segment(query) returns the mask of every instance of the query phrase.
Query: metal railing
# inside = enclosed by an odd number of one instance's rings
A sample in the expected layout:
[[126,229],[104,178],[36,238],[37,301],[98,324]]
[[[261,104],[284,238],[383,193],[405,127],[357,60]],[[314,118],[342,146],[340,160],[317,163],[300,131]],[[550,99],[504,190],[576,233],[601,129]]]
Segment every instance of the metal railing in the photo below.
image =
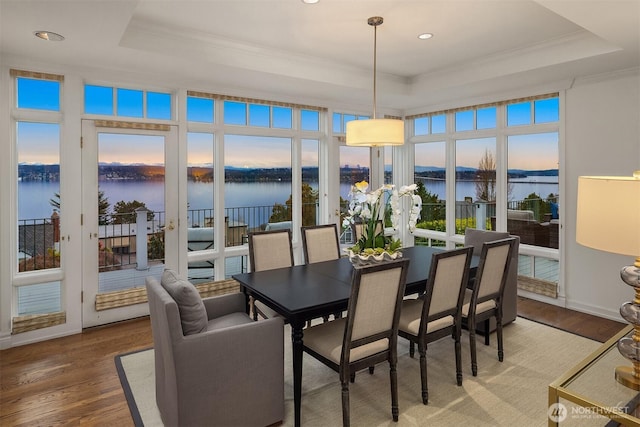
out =
[[[19,255],[18,254],[19,271],[35,270],[59,267],[60,260],[59,243],[59,215],[55,212],[50,218],[19,220],[18,227]],[[138,232],[134,213],[100,215],[99,220],[98,246],[100,272],[129,267],[137,263],[137,249],[136,238]],[[274,205],[264,206],[225,208],[225,246],[245,245],[247,233],[265,228],[274,213]],[[496,203],[456,202],[456,234],[463,234],[467,227],[490,229],[495,228],[491,219],[496,217]],[[146,212],[147,259],[152,262],[164,260],[164,237],[165,211]],[[508,209],[532,211],[536,222],[549,222],[552,211],[552,203],[557,203],[557,199],[527,199],[508,202]],[[445,202],[423,204],[419,227],[437,231],[446,231]],[[214,228],[214,209],[189,209],[188,214],[188,228]],[[303,221],[317,223],[318,203],[303,204]],[[340,242],[344,244],[354,243],[350,227],[340,232]],[[291,219],[285,212],[291,206],[284,205],[284,215],[278,221],[286,221]],[[557,248],[557,237],[552,236],[550,246],[555,244]],[[477,224],[478,218],[484,219],[486,224]],[[340,210],[345,214],[347,207],[343,206]],[[483,215],[479,215],[479,209],[484,209]]]

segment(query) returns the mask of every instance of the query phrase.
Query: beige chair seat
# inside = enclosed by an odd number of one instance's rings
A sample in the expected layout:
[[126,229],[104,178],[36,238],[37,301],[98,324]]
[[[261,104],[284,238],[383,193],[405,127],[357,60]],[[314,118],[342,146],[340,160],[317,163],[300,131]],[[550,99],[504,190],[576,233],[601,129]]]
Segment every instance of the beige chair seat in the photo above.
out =
[[[304,333],[304,342],[305,346],[337,364],[341,363],[340,362],[346,322],[346,318],[341,318],[333,321],[320,324],[306,329]],[[350,363],[383,351],[389,347],[389,340],[385,338],[380,340],[352,349],[350,353]]]
[[[423,308],[423,299],[415,299],[413,300],[405,300],[403,301],[401,314],[399,322],[399,330],[414,335],[418,335],[421,322],[421,316]],[[431,333],[441,329],[449,327],[454,324],[454,316],[449,315],[427,323],[427,333]]]
[[[464,301],[461,312],[463,317],[468,317],[473,291],[469,289],[465,291]],[[483,313],[496,308],[496,302],[492,299],[478,304],[476,307],[476,314]]]

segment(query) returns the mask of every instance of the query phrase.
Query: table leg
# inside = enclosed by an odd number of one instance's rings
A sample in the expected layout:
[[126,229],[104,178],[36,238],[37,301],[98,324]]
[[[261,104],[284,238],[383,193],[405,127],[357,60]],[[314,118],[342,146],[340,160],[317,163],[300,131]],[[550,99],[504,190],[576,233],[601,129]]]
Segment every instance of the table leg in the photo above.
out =
[[303,349],[303,330],[304,322],[300,323],[291,323],[292,331],[293,372],[294,392],[294,404],[295,426],[297,427],[301,426],[301,397],[302,375]]

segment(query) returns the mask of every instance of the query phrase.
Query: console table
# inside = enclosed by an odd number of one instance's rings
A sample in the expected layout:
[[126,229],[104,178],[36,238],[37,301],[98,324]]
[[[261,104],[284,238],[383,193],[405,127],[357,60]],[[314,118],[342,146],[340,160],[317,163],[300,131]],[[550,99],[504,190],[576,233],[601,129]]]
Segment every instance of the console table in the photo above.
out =
[[[560,425],[564,425],[564,421],[573,425],[581,425],[588,419],[592,422],[596,421],[597,415],[604,417],[602,425],[609,427],[621,425],[640,427],[640,393],[617,382],[614,376],[615,368],[621,365],[625,366],[631,363],[620,354],[616,345],[619,339],[626,335],[632,334],[633,328],[629,325],[586,358],[555,381],[549,385],[548,391],[549,417],[548,425],[556,427],[560,420]],[[607,423],[606,417],[611,420]]]

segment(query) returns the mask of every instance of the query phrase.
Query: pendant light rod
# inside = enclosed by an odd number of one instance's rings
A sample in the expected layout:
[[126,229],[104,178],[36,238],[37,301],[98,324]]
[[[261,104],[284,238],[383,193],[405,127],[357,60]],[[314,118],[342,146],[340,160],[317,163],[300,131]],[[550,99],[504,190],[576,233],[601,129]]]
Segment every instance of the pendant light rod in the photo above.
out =
[[389,118],[377,119],[377,113],[376,109],[377,97],[377,27],[383,23],[383,18],[378,16],[368,18],[367,24],[374,27],[374,46],[373,69],[373,117],[369,119],[350,120],[346,124],[346,144],[350,146],[374,147],[381,146],[392,146],[404,144],[404,124],[402,120]]
[[383,23],[383,18],[378,16],[368,18],[368,24],[374,27],[374,35],[373,70],[373,119],[376,119],[376,107],[377,103],[376,86],[376,80],[377,60],[377,27]]

